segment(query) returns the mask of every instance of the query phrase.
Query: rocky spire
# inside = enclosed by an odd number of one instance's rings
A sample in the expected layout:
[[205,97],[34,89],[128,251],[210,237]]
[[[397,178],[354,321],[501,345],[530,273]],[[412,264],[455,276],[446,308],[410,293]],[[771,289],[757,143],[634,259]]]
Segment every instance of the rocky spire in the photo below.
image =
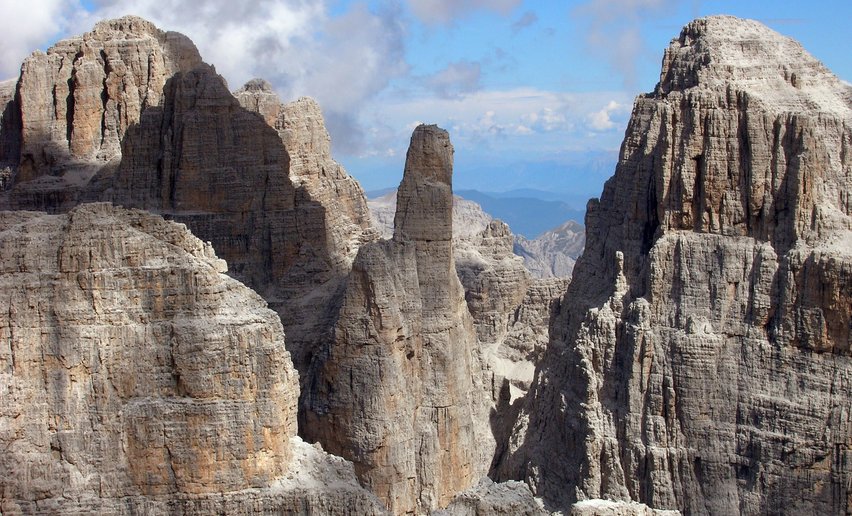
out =
[[464,302],[464,293],[455,272],[452,250],[452,149],[447,132],[433,126],[421,126],[414,130],[400,190],[394,239],[363,245],[354,263],[334,335],[307,398],[308,408],[306,430],[327,449],[353,460],[362,482],[385,501],[393,513],[423,512],[447,505],[454,494],[468,487],[485,468],[477,463],[477,439],[474,429],[474,405],[483,387],[475,384],[481,376],[473,356],[476,343],[472,320]]
[[397,204],[394,222],[394,237],[398,239],[417,241],[440,241],[449,242],[452,238],[452,184],[453,149],[447,132],[434,125],[420,125],[413,132],[406,159],[404,176],[397,193]]

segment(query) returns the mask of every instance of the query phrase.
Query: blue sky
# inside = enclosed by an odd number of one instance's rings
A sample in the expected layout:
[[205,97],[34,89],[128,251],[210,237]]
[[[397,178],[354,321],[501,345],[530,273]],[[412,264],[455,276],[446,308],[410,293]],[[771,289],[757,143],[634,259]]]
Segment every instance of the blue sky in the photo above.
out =
[[852,80],[848,23],[852,16],[852,1],[836,0],[818,2],[784,1],[612,0],[587,1],[453,0],[342,1],[264,0],[237,3],[230,0],[0,0],[0,17],[17,21],[5,31],[0,57],[0,75],[14,77],[23,58],[34,49],[44,49],[59,38],[87,30],[99,19],[127,14],[140,14],[164,29],[186,33],[235,90],[252,76],[269,79],[285,101],[306,95],[320,100],[332,136],[334,156],[369,190],[398,184],[411,129],[419,122],[436,123],[449,130],[456,149],[456,187],[495,191],[526,187],[569,193],[581,198],[598,195],[603,181],[610,175],[634,97],[653,88],[658,79],[661,56],[665,47],[691,19],[716,13],[756,19],[795,39],[843,79]]

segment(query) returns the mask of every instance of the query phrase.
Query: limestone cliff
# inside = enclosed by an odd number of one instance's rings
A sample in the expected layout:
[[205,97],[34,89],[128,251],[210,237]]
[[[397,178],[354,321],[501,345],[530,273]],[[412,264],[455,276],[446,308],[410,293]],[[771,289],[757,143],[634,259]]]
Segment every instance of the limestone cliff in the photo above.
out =
[[525,266],[534,277],[543,278],[555,277],[560,278],[570,278],[577,258],[582,254],[585,244],[585,230],[582,225],[572,220],[568,220],[562,224],[544,233],[533,239],[528,239],[522,236],[515,236],[514,252],[523,258]]
[[551,323],[552,338],[522,419],[512,457],[503,464],[503,475],[519,474],[554,505],[565,506],[580,498],[632,499],[656,508],[676,508],[690,514],[844,514],[852,510],[852,332],[852,159],[852,90],[794,42],[753,21],[711,16],[688,24],[665,52],[660,82],[654,92],[637,98],[614,178],[607,181],[600,201],[591,202],[586,219],[587,243],[557,317]]
[[[362,189],[330,156],[329,138],[318,105],[307,98],[284,106],[263,81],[252,81],[233,96],[212,67],[202,62],[193,44],[181,34],[163,32],[140,18],[128,17],[99,23],[91,33],[59,42],[45,54],[36,53],[27,60],[2,118],[0,169],[7,160],[11,178],[0,198],[0,208],[64,211],[82,202],[103,201],[148,210],[187,224],[194,234],[209,242],[230,265],[229,273],[259,292],[282,317],[295,365],[304,373],[314,350],[333,325],[334,303],[359,245],[374,238]],[[4,83],[0,100],[10,96]],[[89,105],[94,97],[104,105]]]
[[[175,73],[189,70],[202,61],[193,43],[182,34],[161,31],[149,22],[137,17],[128,17],[98,23],[90,33],[58,42],[45,53],[37,51],[24,61],[13,102],[4,104],[9,116],[11,126],[3,128],[4,151],[14,171],[12,184],[21,190],[13,199],[30,203],[30,207],[53,209],[73,206],[76,192],[102,165],[121,157],[121,141],[127,129],[138,122],[144,109],[160,104],[164,83]],[[6,145],[7,139],[16,139],[15,145]]]
[[289,179],[296,189],[295,203],[298,216],[298,238],[307,243],[299,252],[318,255],[323,262],[308,267],[302,278],[279,283],[275,290],[267,290],[266,298],[281,317],[287,330],[295,363],[301,371],[305,371],[315,349],[333,323],[334,310],[317,309],[327,307],[349,271],[358,248],[365,242],[375,240],[378,236],[372,225],[363,189],[331,156],[330,140],[319,105],[308,97],[283,105],[267,81],[256,79],[249,82],[234,94],[243,108],[259,113],[270,126],[276,130],[289,155]]
[[[288,471],[291,463],[305,456],[304,445],[295,439],[298,380],[284,345],[284,333],[278,318],[258,295],[224,274],[226,263],[216,258],[211,247],[192,236],[185,227],[144,212],[126,210],[105,204],[89,204],[62,215],[27,212],[0,212],[0,292],[7,306],[0,318],[0,333],[6,345],[0,350],[0,383],[4,402],[0,411],[0,441],[5,452],[0,457],[0,507],[4,514],[43,512],[129,513],[158,507],[196,514],[221,506],[248,513],[253,505],[292,508],[313,504],[308,491],[280,481],[305,475]],[[349,503],[378,510],[368,494],[351,485],[339,494],[338,509]],[[329,460],[312,454],[315,463]]]
[[319,440],[327,450],[353,460],[362,483],[382,498],[394,514],[419,513],[447,505],[454,495],[471,485],[478,473],[474,412],[481,386],[475,384],[480,377],[475,356],[476,342],[473,325],[455,269],[452,248],[452,147],[446,132],[434,126],[419,126],[413,133],[399,192],[393,239],[363,245],[355,260],[332,340],[324,356],[315,362],[318,369],[307,399],[307,431],[310,438]]

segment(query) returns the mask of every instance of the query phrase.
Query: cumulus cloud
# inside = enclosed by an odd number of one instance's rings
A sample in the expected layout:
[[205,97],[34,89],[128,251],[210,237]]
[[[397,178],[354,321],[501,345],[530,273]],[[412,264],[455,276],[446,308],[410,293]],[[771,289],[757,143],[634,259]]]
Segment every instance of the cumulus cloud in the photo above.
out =
[[637,77],[637,62],[645,51],[641,30],[643,19],[652,18],[664,12],[673,12],[681,0],[590,0],[574,9],[574,15],[581,19],[587,28],[586,40],[591,50],[606,58],[614,70],[622,74],[626,87],[634,90]]
[[436,94],[445,98],[457,98],[466,93],[470,93],[476,91],[480,88],[481,77],[482,73],[480,63],[463,60],[457,62],[451,63],[437,73],[425,78],[425,82],[429,85]]
[[629,107],[625,104],[621,104],[611,99],[601,110],[593,112],[586,116],[586,120],[590,128],[595,131],[601,132],[613,129],[619,126],[613,119],[613,115],[622,115],[628,112]]
[[2,38],[3,42],[0,46],[0,80],[16,77],[19,73],[22,61],[31,53],[64,31],[73,13],[81,8],[78,0],[0,0],[0,12],[5,20]]
[[[613,107],[611,122],[623,128],[624,117],[616,116],[624,106],[630,105],[627,93],[607,92],[573,93],[544,90],[528,87],[506,90],[478,90],[453,99],[434,95],[385,97],[380,105],[375,103],[368,110],[371,119],[381,120],[383,131],[370,135],[367,147],[374,150],[373,155],[389,148],[396,149],[398,155],[404,155],[413,122],[436,123],[449,130],[457,150],[486,149],[490,148],[523,153],[561,151],[574,148],[586,148],[590,141],[588,121],[594,112],[614,101],[618,107]],[[619,141],[616,131],[610,129],[594,140],[597,146],[604,144],[617,148]]]
[[416,17],[425,23],[434,25],[439,24],[449,24],[478,10],[489,10],[505,15],[509,14],[514,8],[521,4],[521,0],[408,0],[408,4]]

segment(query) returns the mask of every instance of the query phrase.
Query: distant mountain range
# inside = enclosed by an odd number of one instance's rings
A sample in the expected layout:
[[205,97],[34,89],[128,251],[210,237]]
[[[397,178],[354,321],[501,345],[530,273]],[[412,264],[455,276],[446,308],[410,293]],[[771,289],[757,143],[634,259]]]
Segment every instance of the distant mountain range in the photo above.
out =
[[[484,199],[492,206],[507,208],[502,212],[516,218],[515,222],[544,225],[534,219],[544,213],[543,221],[553,220],[561,214],[574,215],[578,210],[563,209],[567,204],[557,200],[547,200],[512,196],[512,192],[488,194],[471,190],[462,190],[454,195],[453,232],[455,238],[470,239],[481,233],[493,218],[501,219],[513,229],[512,224],[481,205],[476,199]],[[576,260],[583,252],[585,241],[585,233],[583,225],[571,219],[563,219],[534,238],[527,238],[521,234],[514,233],[513,253],[523,258],[525,267],[537,278],[560,277],[570,277]],[[384,238],[390,238],[393,233],[393,225],[396,206],[396,189],[390,188],[368,193],[368,204],[374,223]]]
[[[584,219],[587,199],[576,195],[532,189],[521,189],[504,192],[486,192],[475,190],[464,189],[455,191],[456,195],[479,204],[486,213],[507,223],[514,234],[533,240],[547,231],[554,229],[571,220],[582,226]],[[393,192],[395,188],[384,189],[367,192],[368,199],[375,199]]]

